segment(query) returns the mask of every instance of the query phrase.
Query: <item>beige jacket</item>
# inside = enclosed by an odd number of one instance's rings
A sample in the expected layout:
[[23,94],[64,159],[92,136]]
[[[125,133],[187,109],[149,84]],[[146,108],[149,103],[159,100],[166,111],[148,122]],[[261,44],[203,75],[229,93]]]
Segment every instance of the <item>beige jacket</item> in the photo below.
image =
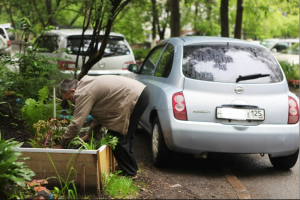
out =
[[145,87],[143,84],[135,80],[121,76],[110,75],[96,76],[97,77],[85,75],[77,84],[77,87],[74,95],[75,107],[72,123],[68,127],[61,141],[61,145],[66,148],[68,144],[73,138],[77,136],[89,114],[93,117],[93,121],[90,127],[88,134],[91,135],[93,130],[100,129],[101,125],[126,136],[129,124],[130,116],[140,95]]

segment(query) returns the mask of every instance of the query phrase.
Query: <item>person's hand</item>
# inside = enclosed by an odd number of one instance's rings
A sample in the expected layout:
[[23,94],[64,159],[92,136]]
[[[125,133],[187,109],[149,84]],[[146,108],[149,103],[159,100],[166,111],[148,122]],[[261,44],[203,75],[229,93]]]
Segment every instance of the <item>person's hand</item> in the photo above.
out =
[[88,135],[86,135],[80,138],[84,141],[85,141],[85,142],[90,140],[92,138]]
[[52,147],[54,149],[63,149],[63,146],[61,145],[57,145]]

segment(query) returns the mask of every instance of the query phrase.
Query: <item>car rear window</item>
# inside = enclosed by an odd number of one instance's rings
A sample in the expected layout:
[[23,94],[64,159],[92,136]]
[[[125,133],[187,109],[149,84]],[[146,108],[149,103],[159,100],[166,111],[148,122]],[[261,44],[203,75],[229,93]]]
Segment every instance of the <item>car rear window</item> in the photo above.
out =
[[[109,57],[116,56],[128,55],[130,54],[130,50],[129,48],[122,37],[110,37],[107,46],[105,50],[104,56],[106,57],[111,56]],[[69,54],[77,55],[79,49],[81,38],[81,36],[71,36],[67,38],[67,49],[69,50]],[[91,41],[91,36],[86,36],[84,39],[83,46],[82,46],[80,51],[80,55],[87,52]],[[101,45],[102,37],[99,38],[98,50],[99,50]]]
[[194,79],[218,82],[226,82],[230,83],[237,82],[237,80],[241,75],[242,77],[261,74],[268,76],[252,78],[247,80],[239,80],[240,83],[272,83],[281,82],[283,79],[283,75],[280,68],[276,60],[270,51],[264,49],[234,45],[232,46],[222,45],[210,46],[184,46],[183,65],[182,69],[184,76]]

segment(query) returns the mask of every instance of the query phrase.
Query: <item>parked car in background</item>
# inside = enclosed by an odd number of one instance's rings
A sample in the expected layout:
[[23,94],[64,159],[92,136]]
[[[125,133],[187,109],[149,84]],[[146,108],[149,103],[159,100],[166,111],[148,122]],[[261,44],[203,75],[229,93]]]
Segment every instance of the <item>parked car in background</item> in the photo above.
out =
[[291,168],[297,163],[299,148],[299,100],[296,95],[289,91],[287,81],[277,60],[269,50],[261,45],[240,40],[216,37],[189,37],[172,38],[164,40],[154,47],[147,56],[140,68],[134,64],[129,65],[128,70],[134,72],[130,77],[147,85],[150,93],[150,102],[139,123],[152,137],[152,159],[155,166],[163,166],[168,160],[172,151],[198,155],[208,152],[256,154],[268,154],[273,167],[284,168]]
[[295,43],[295,44],[288,48],[284,50],[279,54],[276,55],[276,57],[278,60],[279,61],[286,61],[290,63],[291,64],[295,64],[299,65],[299,43]]
[[11,42],[7,32],[5,28],[5,27],[0,26],[0,55],[9,55],[10,57],[11,53]]
[[10,23],[6,23],[4,24],[0,24],[1,27],[4,27],[7,32],[10,39],[10,40],[14,40],[15,38],[15,34],[10,30],[13,30],[14,29]]
[[[66,73],[73,73],[75,69],[76,59],[81,39],[82,29],[62,29],[60,30],[52,30],[41,36],[35,41],[38,42],[38,47],[44,49],[40,52],[44,55],[52,57],[59,58],[58,64],[62,70]],[[89,70],[88,75],[96,75],[111,74],[127,76],[132,73],[126,69],[129,64],[135,63],[134,55],[130,46],[123,35],[115,33],[111,33],[109,39],[103,58],[97,63]],[[85,32],[83,46],[80,50],[80,55],[78,61],[78,74],[82,66],[82,55],[84,55],[88,49],[90,42],[91,42],[92,30],[88,30]],[[99,47],[100,48],[103,35],[100,34]],[[61,51],[58,53],[55,52],[62,49],[67,49],[67,51]],[[89,57],[85,57],[85,61],[87,61]]]
[[266,39],[261,42],[261,46],[262,45],[266,47],[273,53],[278,53],[292,46],[293,44],[298,43],[299,43],[299,38],[297,39]]

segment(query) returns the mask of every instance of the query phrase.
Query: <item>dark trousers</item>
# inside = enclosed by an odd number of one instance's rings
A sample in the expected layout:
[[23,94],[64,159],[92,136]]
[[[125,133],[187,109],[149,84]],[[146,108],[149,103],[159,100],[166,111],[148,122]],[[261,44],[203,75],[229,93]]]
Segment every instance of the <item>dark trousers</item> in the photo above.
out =
[[116,160],[122,171],[122,174],[125,175],[132,176],[137,174],[138,167],[133,149],[134,139],[134,134],[138,126],[138,123],[143,113],[147,107],[149,103],[149,99],[150,95],[148,90],[146,87],[141,94],[138,100],[130,117],[130,121],[128,130],[127,135],[123,135],[117,132],[108,129],[108,133],[118,138],[118,143],[113,151],[114,157],[115,155]]

